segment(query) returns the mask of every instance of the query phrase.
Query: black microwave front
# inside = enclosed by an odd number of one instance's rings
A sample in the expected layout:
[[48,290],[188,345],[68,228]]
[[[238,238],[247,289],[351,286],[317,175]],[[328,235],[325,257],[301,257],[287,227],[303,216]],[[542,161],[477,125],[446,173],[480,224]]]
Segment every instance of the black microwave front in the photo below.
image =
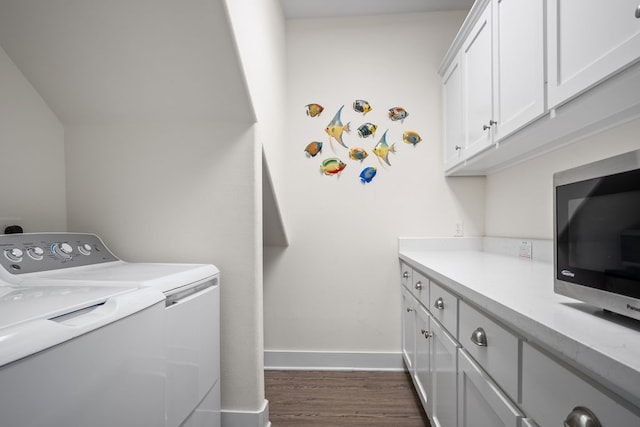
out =
[[578,299],[608,310],[640,320],[640,150],[631,152],[554,174],[554,292]]

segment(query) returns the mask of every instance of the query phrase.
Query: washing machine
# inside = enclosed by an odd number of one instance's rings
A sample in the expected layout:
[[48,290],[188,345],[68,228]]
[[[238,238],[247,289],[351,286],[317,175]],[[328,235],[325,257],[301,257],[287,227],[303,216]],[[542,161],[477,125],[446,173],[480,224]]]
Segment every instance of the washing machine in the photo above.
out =
[[[164,318],[164,296],[156,290],[120,287],[49,286],[45,287],[18,287],[0,283],[0,427],[49,427],[58,426],[73,427],[154,426],[163,425],[166,417],[156,408],[165,406],[166,364],[163,334],[152,327]],[[132,395],[141,397],[135,401],[127,397]]]
[[[0,279],[24,289],[63,286],[89,288],[114,287],[146,289],[161,293],[164,298],[162,319],[154,327],[154,331],[162,331],[165,360],[165,386],[164,425],[168,427],[211,427],[220,425],[220,342],[219,311],[220,297],[219,270],[212,264],[145,263],[126,262],[116,257],[97,235],[83,233],[30,233],[0,236],[0,265]],[[130,394],[130,399],[137,399],[138,395]]]

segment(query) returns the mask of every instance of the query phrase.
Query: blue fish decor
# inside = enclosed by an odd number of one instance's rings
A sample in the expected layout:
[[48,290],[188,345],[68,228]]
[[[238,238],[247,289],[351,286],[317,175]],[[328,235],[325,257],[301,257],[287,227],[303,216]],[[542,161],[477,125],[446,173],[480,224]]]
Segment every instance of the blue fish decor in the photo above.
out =
[[377,172],[377,168],[369,166],[369,167],[364,168],[360,174],[359,177],[362,183],[370,183],[374,177],[375,177]]
[[362,125],[357,129],[358,135],[362,138],[366,138],[370,136],[374,136],[375,133],[378,127],[374,124],[367,122]]
[[353,103],[353,110],[362,114],[365,115],[372,110],[372,108],[368,101],[364,100],[355,100]]

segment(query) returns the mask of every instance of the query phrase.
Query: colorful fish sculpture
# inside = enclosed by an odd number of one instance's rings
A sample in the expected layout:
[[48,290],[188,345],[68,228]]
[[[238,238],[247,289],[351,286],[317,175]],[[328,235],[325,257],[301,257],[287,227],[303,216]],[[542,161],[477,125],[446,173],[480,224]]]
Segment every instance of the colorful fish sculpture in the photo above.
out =
[[352,148],[349,153],[350,158],[353,160],[359,160],[362,162],[367,156],[368,158],[368,153],[362,148]]
[[405,131],[403,134],[403,138],[404,142],[408,144],[412,144],[414,146],[420,142],[422,141],[422,139],[418,133],[413,131]]
[[388,114],[389,118],[393,121],[398,121],[399,119],[402,123],[404,120],[409,114],[404,108],[400,107],[395,107],[388,110]]
[[330,143],[332,138],[336,140],[339,144],[346,148],[350,148],[344,144],[342,137],[344,131],[345,132],[350,133],[350,123],[343,125],[341,121],[341,114],[344,104],[338,111],[335,115],[331,122],[326,126],[325,132],[329,135],[329,139]]
[[323,161],[320,168],[322,173],[326,175],[337,175],[341,173],[347,165],[338,158],[328,158]]
[[309,143],[306,147],[304,151],[305,151],[308,157],[314,157],[319,153],[321,152],[323,143],[318,141],[316,141]]
[[361,182],[366,183],[370,183],[374,177],[375,177],[377,172],[377,168],[369,166],[363,169],[359,176]]
[[315,103],[311,104],[309,104],[305,106],[306,110],[306,114],[311,117],[316,117],[320,115],[324,109],[322,105]]
[[353,107],[354,111],[361,113],[365,115],[372,110],[372,108],[368,101],[364,100],[355,100],[353,103]]
[[374,135],[376,130],[377,130],[377,126],[374,124],[367,122],[357,128],[358,134],[361,138],[366,138]]
[[376,145],[373,150],[374,154],[380,159],[385,161],[390,167],[391,165],[388,158],[389,152],[395,153],[395,143],[389,146],[386,140],[386,135],[388,130],[386,130],[380,140]]

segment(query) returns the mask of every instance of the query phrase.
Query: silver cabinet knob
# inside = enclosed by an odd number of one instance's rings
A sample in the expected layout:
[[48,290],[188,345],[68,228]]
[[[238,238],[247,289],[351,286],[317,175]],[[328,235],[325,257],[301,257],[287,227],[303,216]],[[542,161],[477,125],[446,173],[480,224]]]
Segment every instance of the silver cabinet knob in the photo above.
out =
[[409,274],[406,270],[404,273],[403,271],[402,277],[405,279],[409,277]]
[[491,120],[489,122],[490,127],[491,126],[496,125],[497,123],[497,121]]
[[574,408],[568,416],[564,422],[564,427],[603,427],[599,421],[593,412],[588,409],[589,408],[579,406]]
[[444,308],[444,302],[442,297],[440,297],[435,301],[434,305],[434,309],[435,308],[439,310],[443,310]]
[[479,327],[473,331],[471,336],[470,338],[473,343],[477,345],[482,347],[487,346],[487,337],[485,332],[483,328]]
[[425,329],[421,329],[421,334],[427,339],[433,336],[433,334],[429,331]]
[[456,151],[458,151],[462,149],[462,147],[458,145],[456,145],[455,148]]
[[491,128],[490,127],[489,125],[483,124],[483,130],[485,130],[485,131]]
[[640,6],[639,4],[635,11],[635,17],[639,19],[640,19]]
[[413,311],[415,311],[411,308],[409,307],[405,310],[409,313]]
[[421,282],[421,281],[417,281],[415,285],[415,289],[420,290],[424,289],[423,288],[423,286]]

